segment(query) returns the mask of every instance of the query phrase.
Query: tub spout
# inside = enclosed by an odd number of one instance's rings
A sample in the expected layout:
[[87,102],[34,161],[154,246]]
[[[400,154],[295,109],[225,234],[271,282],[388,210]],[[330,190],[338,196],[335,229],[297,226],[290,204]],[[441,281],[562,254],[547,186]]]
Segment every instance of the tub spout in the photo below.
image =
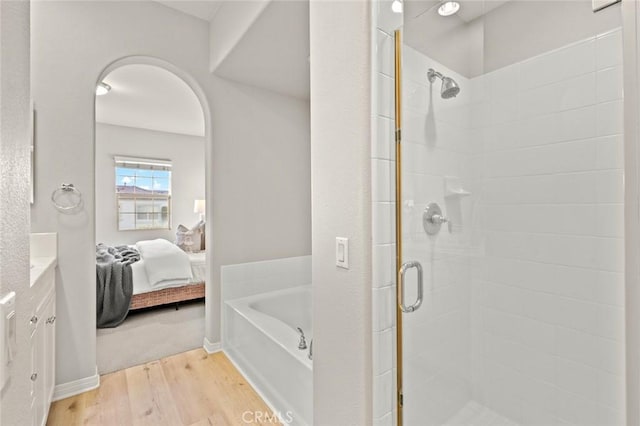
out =
[[311,361],[313,358],[313,339],[311,339],[309,347],[308,357]]
[[300,336],[298,347],[299,350],[303,350],[307,348],[307,346],[305,336],[303,330],[299,327],[297,327],[297,331],[299,332]]

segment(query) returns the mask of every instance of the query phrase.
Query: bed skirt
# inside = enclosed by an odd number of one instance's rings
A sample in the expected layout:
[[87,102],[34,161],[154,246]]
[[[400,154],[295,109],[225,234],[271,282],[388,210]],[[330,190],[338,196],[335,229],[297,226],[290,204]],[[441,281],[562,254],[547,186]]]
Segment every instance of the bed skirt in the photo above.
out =
[[198,284],[188,285],[181,287],[168,288],[160,290],[134,295],[131,297],[130,310],[140,309],[180,302],[203,298],[205,297],[205,282]]

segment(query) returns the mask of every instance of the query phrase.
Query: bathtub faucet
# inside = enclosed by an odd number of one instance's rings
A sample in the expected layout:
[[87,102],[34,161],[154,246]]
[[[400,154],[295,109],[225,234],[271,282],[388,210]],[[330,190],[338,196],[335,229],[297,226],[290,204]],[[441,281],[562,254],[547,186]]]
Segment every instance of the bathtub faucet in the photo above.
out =
[[307,346],[305,336],[303,330],[299,327],[297,327],[297,331],[299,332],[300,336],[298,347],[299,350],[303,350],[307,348]]

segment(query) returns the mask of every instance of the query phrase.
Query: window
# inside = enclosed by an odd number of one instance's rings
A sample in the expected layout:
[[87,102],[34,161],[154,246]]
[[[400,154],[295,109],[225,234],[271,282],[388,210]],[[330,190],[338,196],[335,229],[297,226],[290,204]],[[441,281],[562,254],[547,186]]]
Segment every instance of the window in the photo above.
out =
[[118,217],[118,230],[133,230],[171,229],[171,161],[163,160],[123,157],[115,157],[115,187]]

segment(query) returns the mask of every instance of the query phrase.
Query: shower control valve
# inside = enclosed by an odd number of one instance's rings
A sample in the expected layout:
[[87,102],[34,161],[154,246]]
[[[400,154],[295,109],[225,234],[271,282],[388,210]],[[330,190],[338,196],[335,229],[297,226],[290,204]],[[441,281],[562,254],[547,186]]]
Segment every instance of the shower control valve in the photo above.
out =
[[440,231],[442,224],[450,222],[448,218],[444,216],[441,209],[437,203],[430,203],[424,211],[423,214],[423,227],[426,233],[430,235],[436,234]]

